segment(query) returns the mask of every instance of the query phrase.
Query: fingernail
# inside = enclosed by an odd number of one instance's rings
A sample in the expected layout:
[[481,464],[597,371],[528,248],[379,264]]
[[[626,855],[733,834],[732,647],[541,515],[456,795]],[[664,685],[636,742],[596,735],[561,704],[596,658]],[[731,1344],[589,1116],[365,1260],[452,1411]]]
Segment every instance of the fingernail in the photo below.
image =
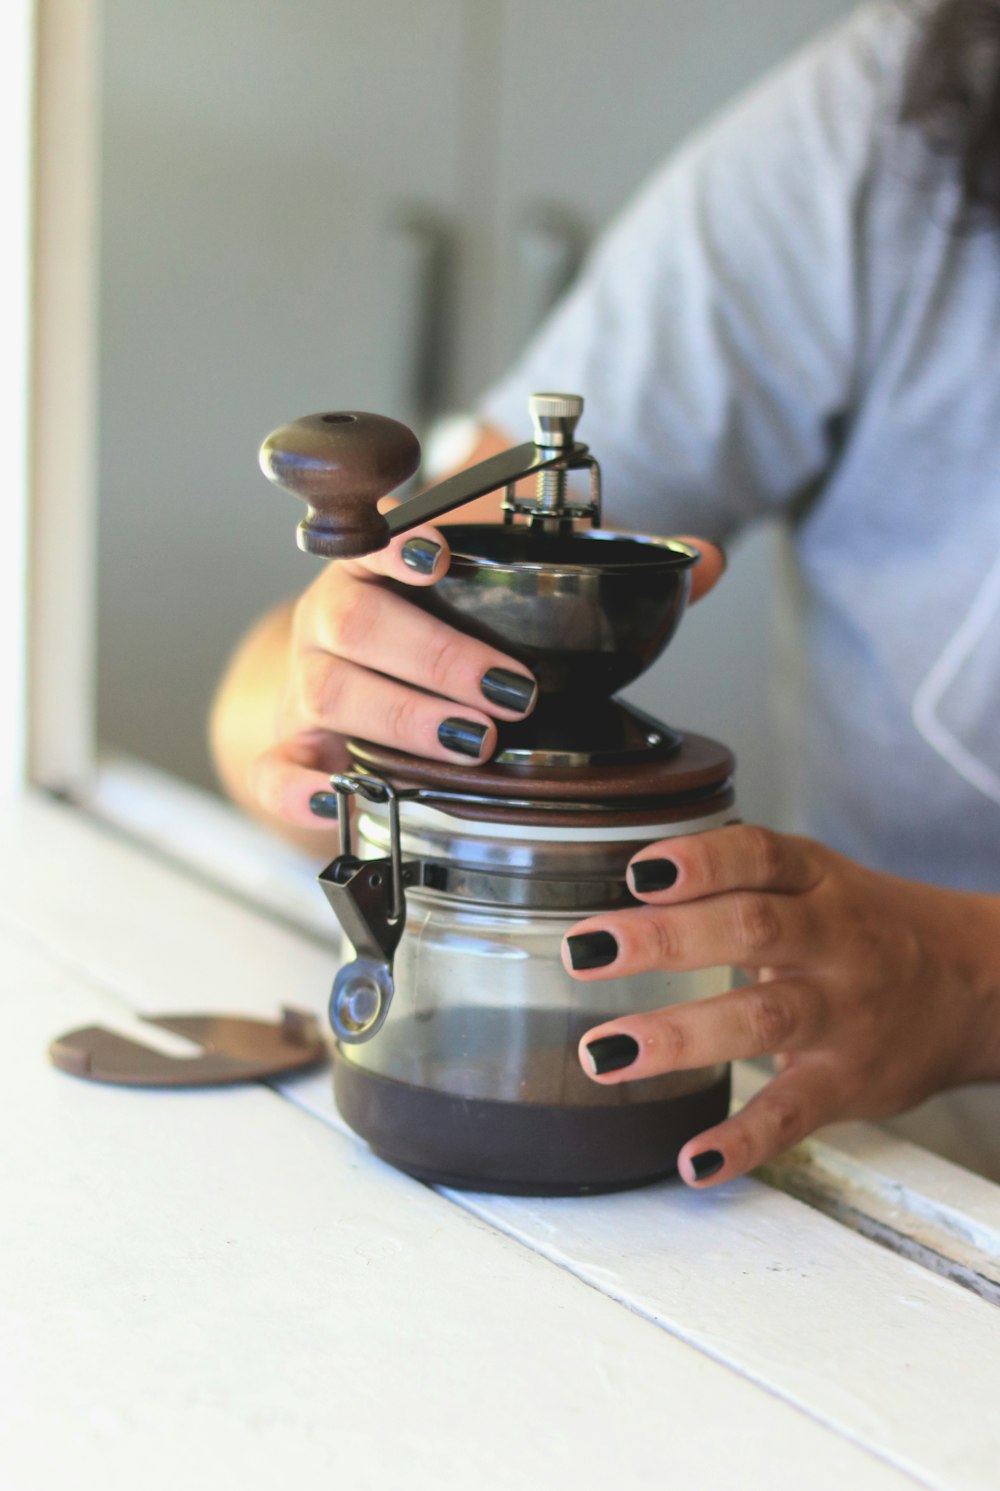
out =
[[432,574],[443,545],[424,538],[413,538],[403,545],[401,555],[404,563],[416,572],[426,575]]
[[322,818],[335,820],[339,818],[338,801],[336,794],[331,792],[318,791],[311,796],[309,803],[312,813]]
[[588,970],[608,966],[616,960],[619,950],[617,942],[613,935],[604,930],[567,937],[567,945],[571,966],[576,971]]
[[634,1038],[626,1034],[618,1033],[589,1042],[585,1047],[595,1075],[599,1075],[625,1068],[631,1065],[639,1054],[639,1044]]
[[708,1178],[718,1173],[723,1167],[725,1163],[724,1155],[716,1150],[709,1150],[692,1157],[691,1166],[696,1180],[700,1181]]
[[637,894],[645,894],[667,890],[675,884],[679,875],[678,867],[674,862],[667,859],[647,859],[633,862],[630,868],[633,886]]
[[489,728],[461,718],[447,718],[438,728],[438,738],[442,746],[458,753],[477,758],[481,755],[484,742]]
[[537,685],[533,678],[502,668],[496,667],[489,670],[481,679],[481,691],[489,702],[498,706],[522,713],[526,712],[532,704],[537,694]]

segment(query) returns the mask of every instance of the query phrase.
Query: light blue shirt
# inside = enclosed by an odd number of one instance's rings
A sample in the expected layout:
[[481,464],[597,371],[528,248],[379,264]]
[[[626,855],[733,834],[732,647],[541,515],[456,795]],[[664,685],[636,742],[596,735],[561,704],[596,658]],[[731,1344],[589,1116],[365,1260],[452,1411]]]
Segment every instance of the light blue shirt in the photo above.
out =
[[486,397],[480,414],[505,430],[520,431],[527,394],[535,388],[566,387],[586,395],[586,439],[604,465],[608,523],[723,538],[762,515],[787,514],[801,571],[805,669],[804,819],[814,836],[874,867],[953,886],[1000,891],[1000,226],[956,227],[959,191],[954,165],[931,152],[921,132],[898,121],[904,72],[918,23],[914,11],[894,2],[869,5],[785,67],[671,160],[605,235],[579,281],[512,374]]

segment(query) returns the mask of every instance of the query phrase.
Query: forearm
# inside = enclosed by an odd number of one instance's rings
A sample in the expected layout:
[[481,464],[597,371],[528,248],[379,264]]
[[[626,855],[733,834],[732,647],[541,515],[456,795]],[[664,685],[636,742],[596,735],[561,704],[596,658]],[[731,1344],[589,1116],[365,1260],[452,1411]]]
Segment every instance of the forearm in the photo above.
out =
[[240,806],[268,825],[287,833],[287,826],[276,816],[267,812],[251,788],[250,776],[253,763],[277,742],[279,709],[288,685],[294,602],[288,602],[263,616],[242,640],[230,660],[215,694],[209,721],[209,743],[216,771],[227,794]]

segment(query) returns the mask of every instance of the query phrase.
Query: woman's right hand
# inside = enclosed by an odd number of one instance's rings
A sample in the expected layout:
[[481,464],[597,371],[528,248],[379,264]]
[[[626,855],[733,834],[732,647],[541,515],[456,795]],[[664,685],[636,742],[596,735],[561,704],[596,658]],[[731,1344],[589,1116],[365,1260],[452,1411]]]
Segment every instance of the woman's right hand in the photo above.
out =
[[336,561],[328,565],[298,601],[292,615],[287,679],[278,709],[276,743],[251,762],[247,785],[255,807],[291,827],[319,828],[337,813],[328,774],[349,768],[344,740],[355,735],[424,758],[470,765],[488,760],[496,747],[496,722],[520,720],[533,709],[537,694],[536,682],[522,663],[436,619],[377,582],[386,577],[417,588],[430,586],[448,570],[449,550],[443,531],[426,525],[397,538],[384,550],[361,559]]

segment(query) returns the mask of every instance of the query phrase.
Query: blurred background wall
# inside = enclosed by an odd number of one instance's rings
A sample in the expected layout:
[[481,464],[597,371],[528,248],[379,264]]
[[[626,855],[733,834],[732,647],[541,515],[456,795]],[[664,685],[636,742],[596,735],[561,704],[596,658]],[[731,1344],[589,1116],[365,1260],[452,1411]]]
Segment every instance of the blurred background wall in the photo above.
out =
[[[394,414],[426,432],[439,414],[465,409],[514,354],[573,271],[586,244],[672,146],[769,65],[853,8],[848,0],[402,0],[171,0],[103,0],[104,87],[101,293],[99,730],[103,741],[204,786],[213,782],[204,740],[210,693],[239,634],[260,611],[306,585],[316,565],[293,546],[298,506],[267,487],[254,462],[261,436],[284,419],[323,408],[354,407]],[[691,617],[668,655],[635,693],[639,702],[675,723],[719,735],[738,749],[745,815],[783,821],[783,729],[767,705],[782,656],[777,541],[766,531],[743,541],[723,590]]]

